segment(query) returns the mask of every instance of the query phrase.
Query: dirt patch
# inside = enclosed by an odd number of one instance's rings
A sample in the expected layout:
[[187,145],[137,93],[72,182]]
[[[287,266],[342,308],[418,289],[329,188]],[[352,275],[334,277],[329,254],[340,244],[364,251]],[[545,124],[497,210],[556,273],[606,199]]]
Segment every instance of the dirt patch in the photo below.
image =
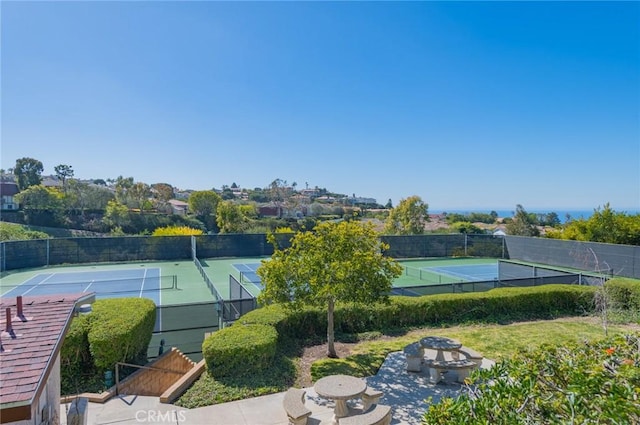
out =
[[[312,386],[313,384],[310,371],[311,365],[317,360],[327,358],[327,345],[325,342],[324,344],[316,345],[305,348],[299,362],[298,380],[295,385],[302,388]],[[349,343],[335,342],[335,347],[338,358],[344,358],[350,355],[353,347],[358,344],[354,343]]]

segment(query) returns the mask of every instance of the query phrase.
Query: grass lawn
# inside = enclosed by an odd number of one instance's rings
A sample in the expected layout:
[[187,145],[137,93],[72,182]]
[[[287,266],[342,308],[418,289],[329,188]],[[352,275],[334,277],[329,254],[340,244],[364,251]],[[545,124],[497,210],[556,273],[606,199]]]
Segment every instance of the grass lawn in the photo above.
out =
[[[327,375],[340,373],[363,377],[375,374],[383,362],[388,353],[402,350],[404,346],[425,336],[432,335],[446,336],[460,340],[463,344],[483,353],[485,357],[497,361],[519,349],[533,348],[545,343],[559,345],[571,341],[604,338],[604,331],[598,318],[590,317],[578,317],[544,321],[526,322],[503,325],[473,325],[442,328],[425,328],[410,330],[393,337],[375,333],[369,333],[360,337],[371,339],[357,344],[353,347],[350,356],[339,359],[318,359],[310,369],[313,381]],[[300,369],[295,367],[296,362],[300,360],[290,353],[280,353],[269,376],[255,376],[221,382],[214,380],[206,373],[175,403],[180,406],[191,408],[236,400],[285,390],[293,384]],[[638,324],[623,325],[609,325],[609,334],[639,330]],[[293,349],[298,355],[300,350]]]

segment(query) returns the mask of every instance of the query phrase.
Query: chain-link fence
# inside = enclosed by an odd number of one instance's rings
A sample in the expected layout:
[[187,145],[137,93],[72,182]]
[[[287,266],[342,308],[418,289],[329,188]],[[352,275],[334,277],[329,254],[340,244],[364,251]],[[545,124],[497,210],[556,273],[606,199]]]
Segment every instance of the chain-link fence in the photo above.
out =
[[427,235],[385,235],[380,237],[381,241],[387,244],[390,248],[384,253],[391,258],[416,258],[439,257],[470,256],[501,258],[505,255],[504,240],[500,237],[490,235],[440,234],[431,234]]
[[606,274],[610,276],[618,276],[634,278],[640,278],[640,247],[636,246],[550,239],[513,236],[504,236],[508,255],[506,258],[540,264],[569,268],[582,271]]
[[[389,235],[381,236],[381,240],[389,245],[386,255],[395,258],[416,258],[469,256],[512,259],[627,277],[640,278],[640,246],[620,245],[513,236],[449,234],[428,234],[403,236]],[[65,264],[162,260],[185,260],[193,257],[193,250],[191,236],[130,236],[126,237],[82,238],[59,238],[42,240],[8,241],[0,243],[0,267],[1,271]],[[265,234],[224,234],[196,236],[198,258],[235,257],[257,257],[270,256],[274,249]],[[290,246],[291,234],[276,234],[277,242],[280,249]]]

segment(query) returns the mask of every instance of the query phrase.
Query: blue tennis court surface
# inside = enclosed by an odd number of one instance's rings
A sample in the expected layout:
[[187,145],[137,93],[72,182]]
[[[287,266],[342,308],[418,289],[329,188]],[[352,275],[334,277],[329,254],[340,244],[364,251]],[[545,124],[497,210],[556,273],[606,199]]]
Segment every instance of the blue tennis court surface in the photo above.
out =
[[498,264],[477,264],[473,265],[459,265],[449,266],[425,267],[422,269],[437,273],[451,276],[470,281],[478,281],[493,280],[498,278]]
[[260,277],[256,273],[257,269],[260,267],[261,263],[236,263],[231,265],[240,273],[240,282],[243,283],[249,282],[255,285],[258,289],[263,290],[264,286],[262,285]]
[[152,299],[156,305],[161,305],[160,291],[161,277],[159,268],[143,268],[139,269],[124,269],[120,270],[52,273],[41,273],[31,278],[19,285],[1,294],[1,297],[32,296],[38,296],[54,294],[62,294],[94,292],[97,299],[104,298],[127,297],[142,297]]

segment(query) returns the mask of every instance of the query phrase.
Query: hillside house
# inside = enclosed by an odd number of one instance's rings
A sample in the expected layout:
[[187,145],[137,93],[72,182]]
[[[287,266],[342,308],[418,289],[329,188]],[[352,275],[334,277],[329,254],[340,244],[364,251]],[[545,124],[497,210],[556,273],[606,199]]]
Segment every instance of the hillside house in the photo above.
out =
[[18,210],[20,205],[15,201],[14,196],[19,193],[18,185],[14,182],[8,182],[4,181],[0,183],[0,209],[5,210]]

